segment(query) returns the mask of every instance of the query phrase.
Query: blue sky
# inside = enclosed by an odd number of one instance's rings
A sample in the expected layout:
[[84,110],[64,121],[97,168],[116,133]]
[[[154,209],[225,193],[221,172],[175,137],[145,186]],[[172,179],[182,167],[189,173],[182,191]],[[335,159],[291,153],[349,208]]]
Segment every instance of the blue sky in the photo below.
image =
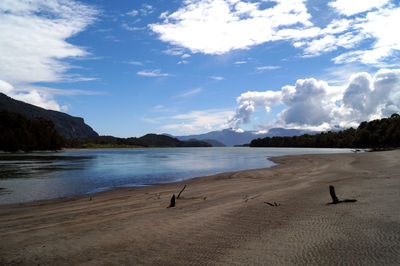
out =
[[277,127],[325,130],[355,126],[361,121],[384,117],[400,110],[400,72],[399,67],[400,35],[397,30],[400,23],[400,1],[380,0],[334,0],[330,1],[302,0],[266,0],[262,1],[228,0],[142,1],[2,0],[0,4],[0,91],[14,98],[50,109],[63,111],[75,116],[80,116],[100,134],[124,137],[140,136],[150,132],[183,135],[202,133],[227,128],[265,132],[270,128]]

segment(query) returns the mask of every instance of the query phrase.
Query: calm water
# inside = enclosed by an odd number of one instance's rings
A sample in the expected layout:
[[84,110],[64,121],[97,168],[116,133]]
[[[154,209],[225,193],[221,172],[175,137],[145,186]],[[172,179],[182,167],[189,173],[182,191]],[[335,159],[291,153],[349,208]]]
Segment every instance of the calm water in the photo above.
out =
[[144,186],[181,181],[195,177],[210,175],[223,172],[270,167],[274,165],[268,158],[274,156],[294,154],[325,153],[336,153],[351,152],[346,149],[252,148],[230,148],[194,148],[128,149],[82,150],[73,150],[57,153],[6,154],[0,155],[0,204],[6,204],[64,197],[80,194],[93,193],[123,186]]

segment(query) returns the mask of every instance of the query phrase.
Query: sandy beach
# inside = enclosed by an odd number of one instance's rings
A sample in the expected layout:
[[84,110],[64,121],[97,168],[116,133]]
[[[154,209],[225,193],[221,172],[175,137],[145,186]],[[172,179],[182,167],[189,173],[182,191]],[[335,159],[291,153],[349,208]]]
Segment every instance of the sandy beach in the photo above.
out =
[[[243,171],[193,179],[185,182],[151,187],[127,188],[64,199],[0,206],[0,265],[7,265],[216,265],[400,265],[400,150],[382,152],[343,154],[287,156],[272,159],[280,165],[267,169]],[[330,204],[329,185],[335,186],[338,199],[358,199],[355,203]],[[187,186],[173,208],[167,208],[172,194],[177,195],[185,183]],[[265,202],[275,203],[279,206],[271,206]]]

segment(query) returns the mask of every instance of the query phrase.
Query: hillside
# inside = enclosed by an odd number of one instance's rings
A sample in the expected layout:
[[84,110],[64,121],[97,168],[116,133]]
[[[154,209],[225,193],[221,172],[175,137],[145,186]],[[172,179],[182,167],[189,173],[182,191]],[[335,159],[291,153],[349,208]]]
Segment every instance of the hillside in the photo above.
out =
[[0,93],[0,111],[7,111],[11,112],[18,113],[30,119],[41,118],[52,121],[58,133],[63,137],[68,139],[75,138],[82,138],[95,137],[99,135],[89,126],[85,123],[83,118],[78,117],[74,117],[64,113],[45,109],[20,101],[13,99],[2,93]]
[[0,151],[5,151],[9,152],[22,151],[47,150],[59,150],[64,144],[64,140],[57,132],[52,121],[41,118],[33,119],[29,119],[17,113],[5,111],[0,111]]

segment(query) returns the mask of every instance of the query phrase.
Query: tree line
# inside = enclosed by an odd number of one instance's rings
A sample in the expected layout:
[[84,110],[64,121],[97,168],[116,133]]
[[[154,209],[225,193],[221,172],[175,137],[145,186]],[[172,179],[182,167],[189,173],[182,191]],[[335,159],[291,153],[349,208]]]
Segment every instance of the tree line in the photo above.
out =
[[351,128],[342,131],[336,132],[331,131],[313,135],[307,134],[291,137],[270,137],[255,139],[251,141],[250,146],[253,147],[301,147],[324,148],[367,148],[378,149],[395,148],[400,147],[400,115],[394,113],[391,117],[375,120],[368,122],[362,122],[357,129]]
[[65,140],[58,134],[52,121],[43,119],[44,118],[29,119],[17,113],[6,111],[0,111],[0,150],[9,152],[22,151],[47,150],[60,150],[65,144]]
[[153,147],[211,147],[212,145],[206,142],[202,141],[195,140],[181,141],[175,138],[163,135],[153,134],[148,134],[138,138],[134,137],[126,138],[121,138],[110,136],[102,136],[80,139],[73,139],[67,140],[67,147],[72,148],[113,148],[146,147],[144,148]]

